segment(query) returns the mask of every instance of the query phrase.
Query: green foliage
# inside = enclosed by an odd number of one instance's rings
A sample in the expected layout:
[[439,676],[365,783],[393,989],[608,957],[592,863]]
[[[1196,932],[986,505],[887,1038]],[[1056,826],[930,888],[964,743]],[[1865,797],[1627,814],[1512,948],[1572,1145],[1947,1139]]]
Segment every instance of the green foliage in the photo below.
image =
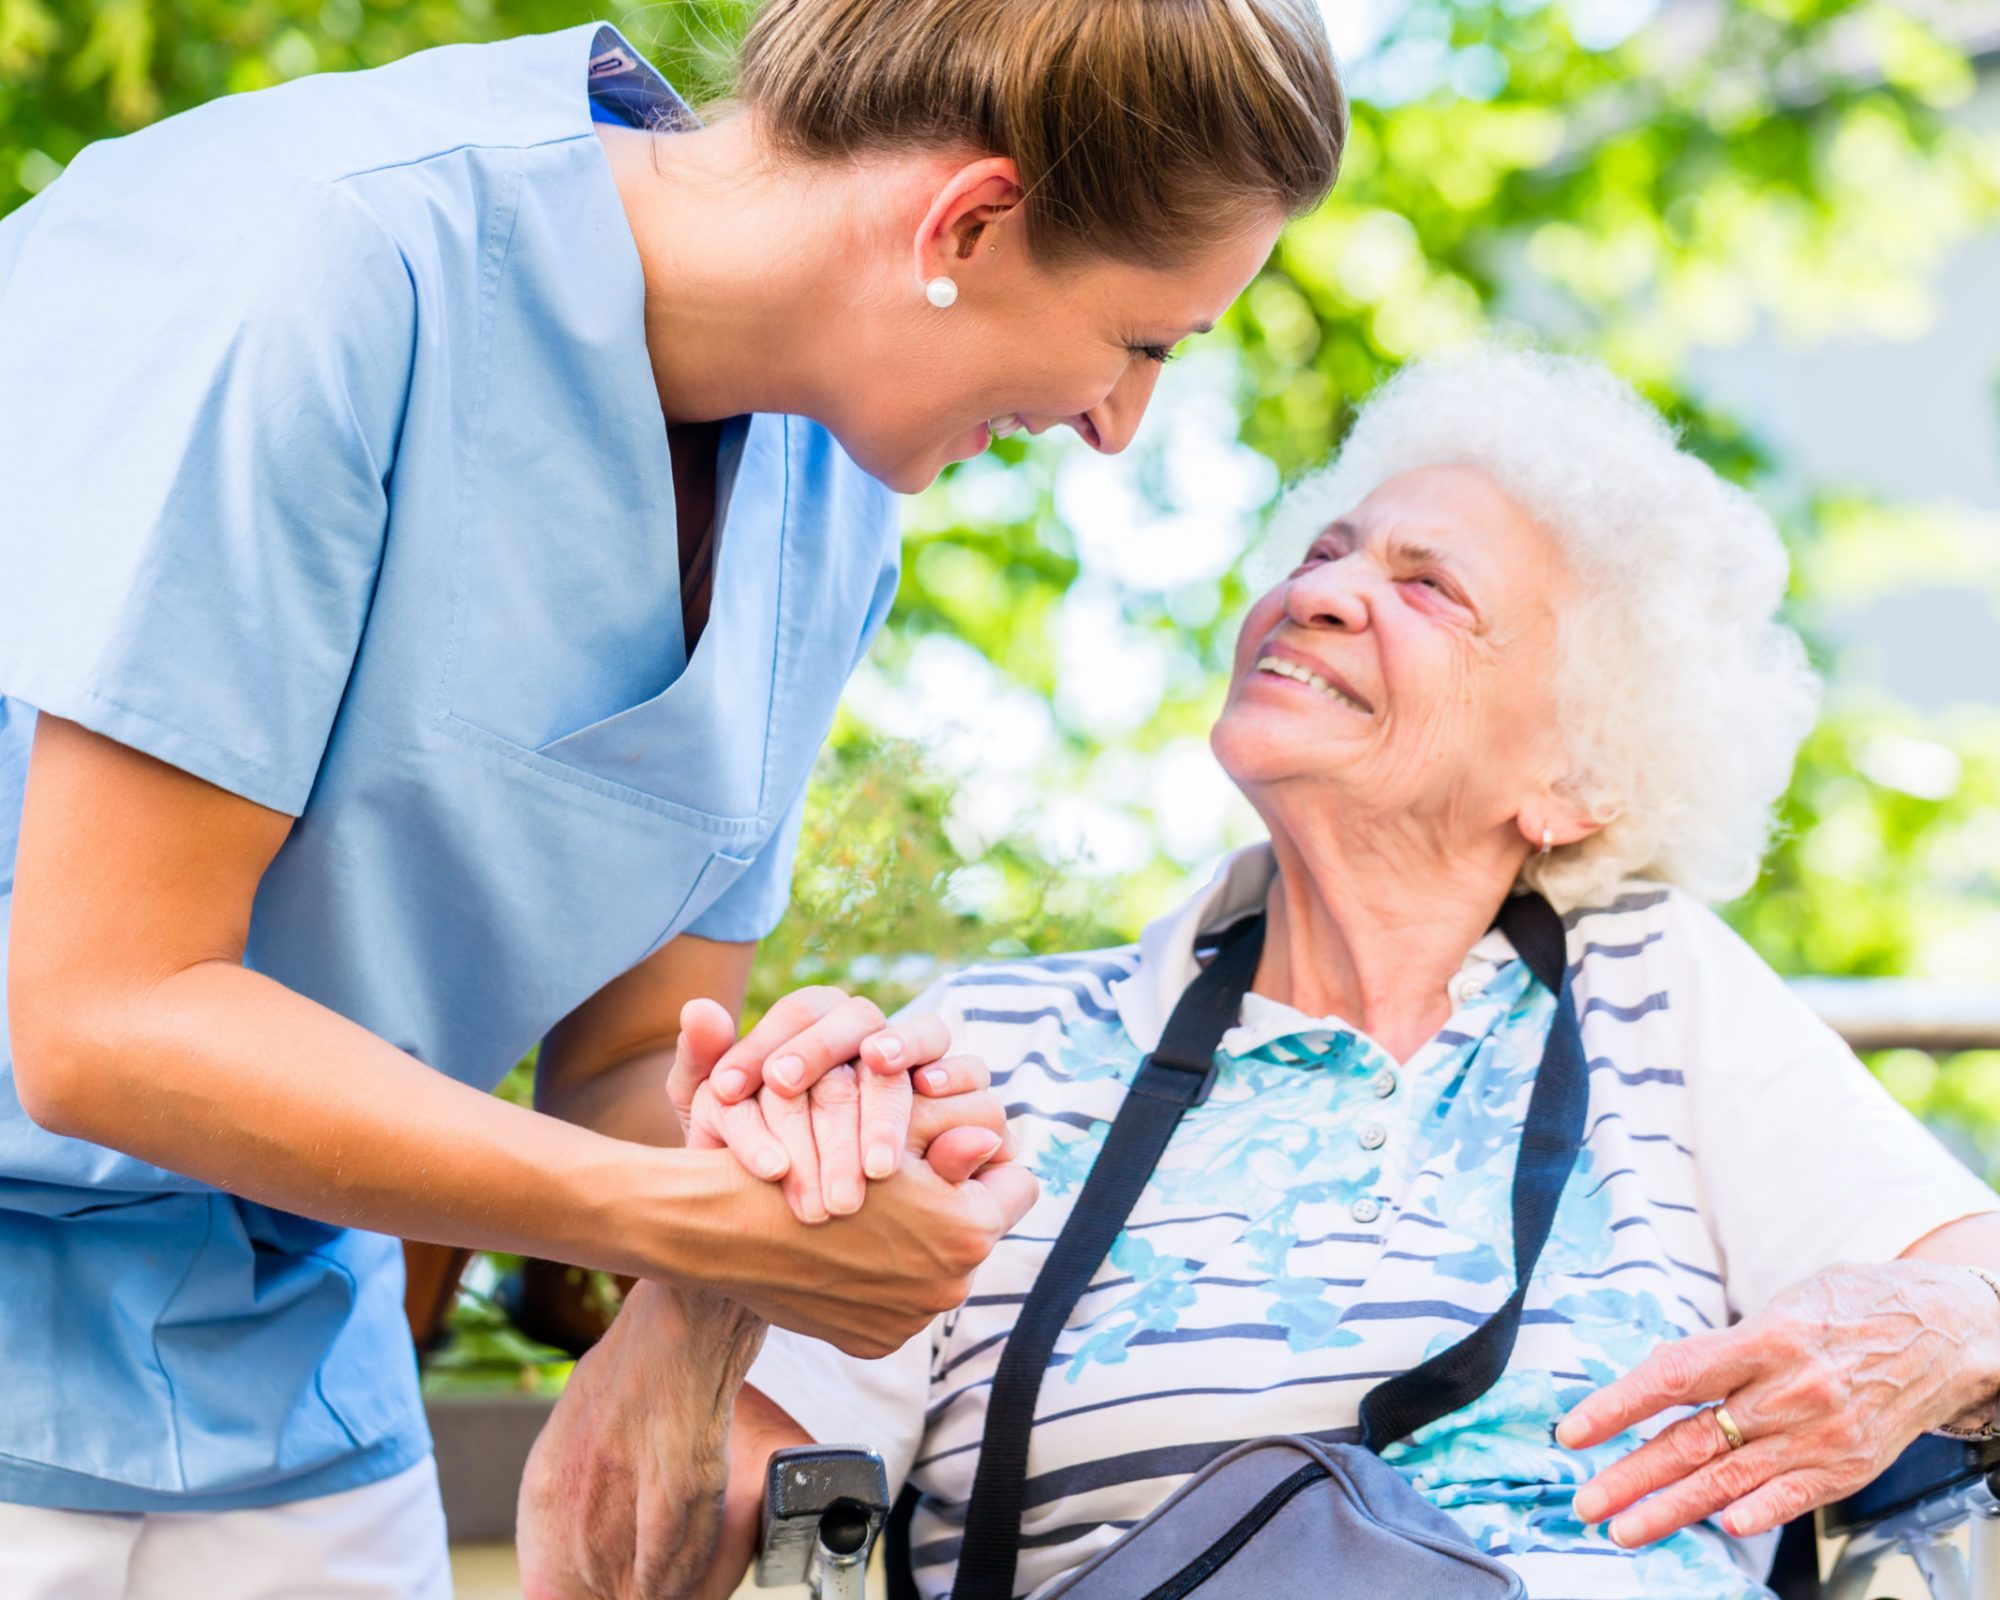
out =
[[1783,971],[1857,976],[1901,976],[1927,968],[1968,982],[1993,978],[1992,953],[2000,950],[2000,901],[1994,878],[2000,859],[2000,715],[1970,711],[1924,723],[1896,705],[1854,705],[1823,723],[1810,738],[1782,815],[1782,831],[1757,892],[1733,910],[1737,928]]
[[520,1258],[496,1253],[481,1257],[470,1270],[449,1315],[449,1341],[424,1364],[424,1388],[428,1393],[503,1392],[552,1395],[560,1391],[575,1363],[561,1352],[522,1335],[479,1282],[491,1283],[499,1274],[519,1269]]
[[915,996],[932,978],[980,960],[1077,949],[1116,942],[1122,935],[1104,921],[1094,886],[1062,872],[1020,836],[1003,837],[972,860],[953,844],[947,824],[953,788],[932,769],[921,747],[907,741],[883,740],[849,724],[830,744],[820,763],[801,834],[791,909],[778,931],[760,947],[745,1025],[784,993],[808,984],[832,984],[874,998],[890,1012]]

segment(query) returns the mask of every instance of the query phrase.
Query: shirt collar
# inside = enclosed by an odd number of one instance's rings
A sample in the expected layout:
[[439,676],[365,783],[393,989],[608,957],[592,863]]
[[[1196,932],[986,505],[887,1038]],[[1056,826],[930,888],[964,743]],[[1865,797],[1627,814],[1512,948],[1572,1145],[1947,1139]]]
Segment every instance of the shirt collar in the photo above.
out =
[[[1219,932],[1263,907],[1277,870],[1274,854],[1267,841],[1227,855],[1207,885],[1179,906],[1148,924],[1139,941],[1139,962],[1131,975],[1111,985],[1111,995],[1128,1035],[1143,1053],[1156,1049],[1172,1010],[1201,967],[1194,952],[1203,935]],[[1312,1031],[1355,1031],[1352,1023],[1338,1017],[1312,1018],[1289,1005],[1252,994],[1245,997],[1241,1023],[1224,1036],[1224,1048],[1236,1055],[1275,1038]],[[1474,944],[1449,986],[1454,1013],[1488,985],[1501,966],[1515,958],[1511,944],[1496,927]]]
[[589,90],[594,119],[615,121],[631,127],[656,131],[680,132],[701,126],[697,118],[673,86],[610,25],[603,24],[593,37],[589,67]]

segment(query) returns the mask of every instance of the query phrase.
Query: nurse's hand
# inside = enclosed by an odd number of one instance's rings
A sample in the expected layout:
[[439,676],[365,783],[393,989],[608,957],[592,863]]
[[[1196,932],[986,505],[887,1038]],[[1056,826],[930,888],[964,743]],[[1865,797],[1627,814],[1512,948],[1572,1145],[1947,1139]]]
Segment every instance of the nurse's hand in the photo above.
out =
[[747,1174],[726,1154],[682,1158],[726,1162],[724,1232],[732,1247],[700,1261],[703,1286],[737,1300],[770,1322],[831,1343],[849,1354],[872,1359],[888,1354],[928,1324],[932,1317],[963,1302],[975,1270],[1034,1203],[1040,1191],[1035,1178],[1020,1161],[990,1161],[967,1181],[950,1182],[925,1161],[906,1153],[895,1175],[873,1187],[865,1208],[817,1227],[803,1227],[791,1216],[778,1189]]
[[[756,1176],[781,1183],[798,1219],[813,1224],[857,1211],[865,1197],[866,1179],[891,1173],[905,1148],[928,1158],[939,1174],[956,1181],[1011,1152],[1003,1108],[987,1090],[987,1069],[972,1057],[946,1057],[950,1034],[940,1019],[921,1016],[889,1028],[873,1003],[821,986],[779,1000],[744,1040],[737,1040],[726,1010],[701,999],[684,1006],[669,1091],[692,1149],[727,1147]],[[770,1079],[751,1097],[730,1102],[721,1088],[753,1071]],[[779,1090],[777,1079],[804,1079],[806,1092]],[[783,1067],[786,1057],[801,1064],[797,1074]]]
[[[859,1155],[860,1080],[866,1072],[844,1065],[827,1073],[803,1096],[781,1096],[769,1087],[738,1107],[718,1108],[705,1087],[697,1092],[690,1148],[728,1144],[743,1161],[741,1150],[722,1131],[727,1121],[751,1112],[787,1152],[790,1163],[779,1183],[795,1216],[811,1225],[859,1211],[867,1188]],[[904,1148],[949,1181],[964,1181],[991,1161],[1011,1159],[1014,1150],[1002,1103],[987,1088],[989,1075],[985,1064],[974,1057],[950,1057],[919,1070],[918,1078],[929,1080],[910,1114]]]

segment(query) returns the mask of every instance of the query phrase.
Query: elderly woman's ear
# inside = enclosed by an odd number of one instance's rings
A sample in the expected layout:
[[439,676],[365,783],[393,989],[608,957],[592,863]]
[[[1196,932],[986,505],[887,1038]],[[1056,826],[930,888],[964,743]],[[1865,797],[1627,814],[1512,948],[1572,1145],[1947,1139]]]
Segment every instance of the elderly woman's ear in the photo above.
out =
[[1525,806],[1515,821],[1532,854],[1547,854],[1585,841],[1602,830],[1604,823],[1593,819],[1579,807],[1557,803]]

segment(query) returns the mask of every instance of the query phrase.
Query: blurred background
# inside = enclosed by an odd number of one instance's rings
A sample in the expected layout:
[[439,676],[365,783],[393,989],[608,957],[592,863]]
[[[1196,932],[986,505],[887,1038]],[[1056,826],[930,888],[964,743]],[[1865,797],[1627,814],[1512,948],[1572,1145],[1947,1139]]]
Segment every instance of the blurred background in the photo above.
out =
[[[1345,171],[1332,202],[1296,227],[1222,328],[1184,347],[1132,451],[1100,459],[1067,435],[1005,440],[906,505],[905,576],[892,623],[850,692],[814,798],[791,917],[760,960],[756,1002],[806,981],[838,981],[898,1002],[938,968],[986,954],[1125,940],[1255,827],[1206,752],[1236,617],[1260,569],[1259,521],[1287,476],[1324,458],[1356,403],[1400,361],[1490,330],[1521,330],[1605,357],[1675,416],[1698,451],[1758,494],[1784,526],[1796,563],[1792,609],[1830,683],[1826,712],[1787,800],[1784,835],[1760,883],[1725,914],[1786,974],[1931,979],[2000,995],[2000,5],[1986,0],[1404,0],[1325,0],[1356,107]],[[432,44],[565,26],[592,14],[563,0],[0,0],[0,212],[46,188],[83,146],[213,97],[317,71],[366,67]],[[1875,1070],[1980,1170],[2000,1176],[2000,1049],[1876,1051]],[[430,1383],[550,1391],[568,1366],[509,1321],[503,1259],[474,1263]],[[735,0],[620,6],[605,13],[693,99],[725,94],[727,47],[751,8]],[[578,1286],[601,1310],[616,1294],[602,1282]]]

